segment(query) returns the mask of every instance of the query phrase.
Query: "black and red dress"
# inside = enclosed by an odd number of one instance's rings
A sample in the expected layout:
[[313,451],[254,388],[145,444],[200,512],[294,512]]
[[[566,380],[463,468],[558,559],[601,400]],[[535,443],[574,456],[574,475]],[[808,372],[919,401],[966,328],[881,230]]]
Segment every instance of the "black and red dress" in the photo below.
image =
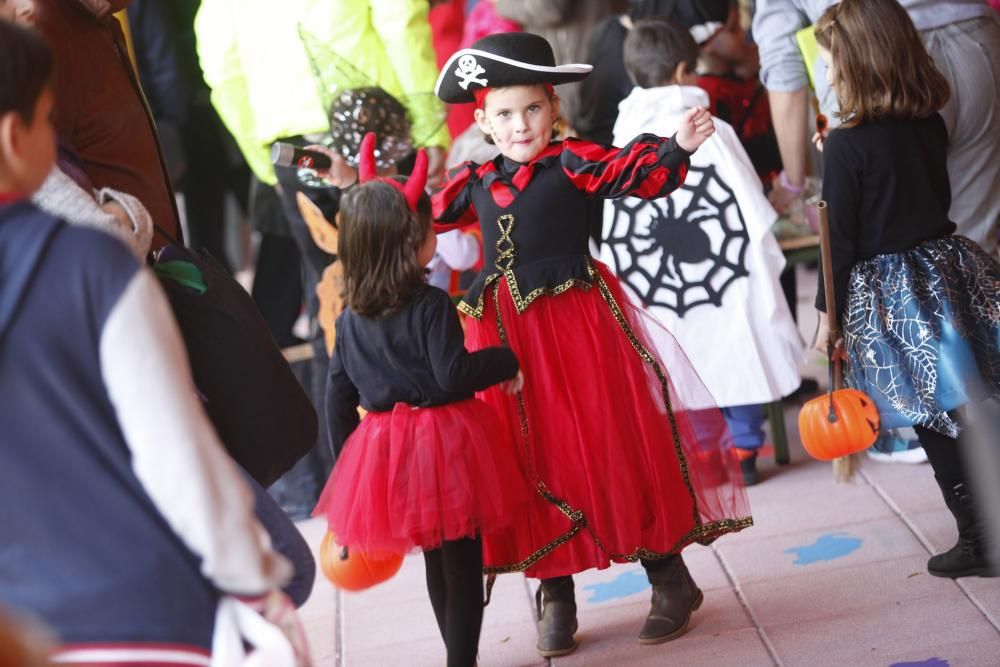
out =
[[725,422],[682,353],[664,331],[647,329],[647,319],[628,301],[612,271],[589,255],[585,197],[664,197],[680,185],[686,174],[689,154],[669,139],[643,134],[621,150],[572,139],[552,144],[530,163],[520,164],[502,156],[482,165],[467,163],[454,168],[433,197],[438,232],[480,222],[486,267],[458,307],[467,316],[466,345],[473,350],[507,343],[517,356],[526,379],[523,392],[515,397],[490,388],[478,395],[497,410],[535,491],[527,509],[508,526],[484,539],[484,560],[488,574],[519,571],[543,579],[676,552],[692,542],[704,543],[753,523],[734,463],[725,450],[730,444]]

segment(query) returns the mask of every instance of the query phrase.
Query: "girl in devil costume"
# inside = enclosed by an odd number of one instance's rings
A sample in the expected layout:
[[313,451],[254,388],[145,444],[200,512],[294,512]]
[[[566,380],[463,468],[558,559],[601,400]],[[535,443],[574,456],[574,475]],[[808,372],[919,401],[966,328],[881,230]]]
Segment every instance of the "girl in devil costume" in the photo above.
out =
[[[640,312],[629,303],[612,271],[589,255],[585,211],[586,197],[665,197],[684,181],[690,154],[715,130],[707,109],[689,111],[674,138],[641,135],[621,149],[577,140],[551,141],[560,103],[551,86],[583,78],[592,69],[586,65],[556,66],[550,45],[542,38],[525,32],[487,36],[451,57],[438,79],[436,93],[448,103],[476,102],[476,123],[502,153],[490,163],[458,165],[432,197],[438,232],[480,223],[486,267],[458,308],[468,317],[466,343],[472,350],[507,344],[519,358],[526,380],[523,391],[513,396],[490,388],[479,395],[498,410],[535,492],[526,511],[501,531],[484,537],[484,560],[487,574],[520,571],[540,579],[538,652],[547,657],[574,651],[577,623],[572,574],[616,562],[641,561],[653,586],[652,608],[639,637],[642,643],[659,643],[681,635],[703,597],[681,560],[680,551],[693,542],[705,543],[752,524],[733,460],[725,450],[729,436],[721,415],[666,332],[647,330]],[[651,340],[654,333],[668,341]]]
[[[469,354],[455,308],[445,292],[427,285],[424,267],[434,254],[436,238],[431,225],[430,200],[423,190],[427,172],[426,155],[420,150],[414,171],[404,187],[398,180],[375,178],[374,135],[368,134],[361,147],[360,184],[346,192],[340,205],[338,254],[343,266],[346,308],[337,321],[335,347],[330,361],[326,411],[332,445],[339,458],[314,513],[326,515],[330,529],[341,544],[371,553],[424,550],[427,585],[436,618],[446,644],[449,667],[469,667],[474,664],[483,614],[481,537],[517,516],[529,489],[501,432],[494,410],[474,397],[474,393],[501,383],[505,389],[518,391],[522,380],[514,354],[507,347],[493,346]],[[359,424],[359,404],[369,412]]]

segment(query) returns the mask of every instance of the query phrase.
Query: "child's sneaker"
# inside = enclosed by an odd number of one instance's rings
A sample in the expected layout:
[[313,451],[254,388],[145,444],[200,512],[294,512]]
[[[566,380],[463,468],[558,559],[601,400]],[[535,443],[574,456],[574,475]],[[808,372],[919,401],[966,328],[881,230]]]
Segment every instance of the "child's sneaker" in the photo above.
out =
[[873,460],[885,463],[898,463],[919,464],[928,462],[925,450],[921,447],[912,448],[912,449],[896,451],[889,453],[882,452],[872,449],[867,450],[867,457]]
[[926,453],[917,440],[908,439],[895,429],[890,429],[880,433],[877,441],[867,452],[868,458],[885,463],[901,463],[918,464],[927,462]]
[[739,462],[740,468],[745,486],[751,486],[756,485],[759,481],[758,473],[756,468],[757,450],[750,450],[735,448],[733,450]]

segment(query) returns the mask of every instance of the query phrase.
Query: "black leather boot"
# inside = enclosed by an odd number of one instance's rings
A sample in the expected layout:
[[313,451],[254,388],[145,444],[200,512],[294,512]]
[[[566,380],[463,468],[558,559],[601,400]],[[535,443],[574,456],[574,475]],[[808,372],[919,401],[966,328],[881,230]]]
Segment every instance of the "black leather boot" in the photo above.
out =
[[639,636],[640,644],[656,644],[666,642],[678,637],[686,631],[692,614],[703,603],[703,593],[696,585],[681,557],[678,553],[659,561],[644,561],[648,579],[652,585],[651,609]]
[[962,481],[949,487],[938,480],[938,484],[942,491],[946,504],[956,519],[959,535],[958,542],[948,551],[931,557],[927,564],[928,572],[932,575],[940,577],[955,578],[970,576],[996,576],[1000,573],[989,561],[985,530],[967,485]]
[[574,635],[578,627],[576,611],[574,584],[572,577],[566,576],[547,579],[542,579],[536,595],[536,603],[539,617],[537,649],[542,657],[553,657],[566,655],[574,651],[577,646]]

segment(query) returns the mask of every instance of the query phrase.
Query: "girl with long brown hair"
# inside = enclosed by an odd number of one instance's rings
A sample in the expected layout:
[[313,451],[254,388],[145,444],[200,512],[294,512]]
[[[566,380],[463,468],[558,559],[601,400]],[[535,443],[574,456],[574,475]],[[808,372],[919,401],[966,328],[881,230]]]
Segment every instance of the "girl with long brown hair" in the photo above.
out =
[[[821,283],[816,302],[820,311],[835,306],[843,334],[837,351],[847,359],[846,385],[866,391],[878,406],[883,428],[913,426],[926,452],[947,505],[958,523],[958,544],[928,561],[929,574],[950,578],[997,573],[987,553],[985,530],[963,462],[964,407],[1000,394],[1000,264],[967,238],[953,235],[956,226],[948,217],[951,195],[946,164],[947,131],[938,110],[949,100],[949,86],[927,53],[907,12],[894,0],[845,0],[829,8],[816,24],[816,38],[828,67],[828,82],[838,95],[843,123],[822,142],[824,157],[823,198],[828,202],[835,304],[826,304]],[[816,346],[825,349],[828,333],[821,325]]]
[[[347,191],[340,205],[338,256],[343,265],[346,308],[336,322],[336,342],[330,362],[326,406],[330,438],[339,459],[313,514],[324,514],[339,543],[370,553],[401,553],[415,549],[424,550],[427,584],[436,619],[446,644],[449,667],[470,667],[475,661],[483,610],[481,537],[513,520],[527,496],[527,486],[510,448],[498,437],[502,429],[493,410],[473,395],[493,385],[515,392],[523,385],[517,359],[509,348],[499,346],[468,353],[454,305],[444,291],[427,285],[425,267],[433,256],[437,240],[432,228],[430,200],[424,191],[427,161],[420,150],[413,175],[406,181],[375,178],[373,134],[367,135],[361,147],[360,184]],[[358,405],[368,411],[359,424]]]

